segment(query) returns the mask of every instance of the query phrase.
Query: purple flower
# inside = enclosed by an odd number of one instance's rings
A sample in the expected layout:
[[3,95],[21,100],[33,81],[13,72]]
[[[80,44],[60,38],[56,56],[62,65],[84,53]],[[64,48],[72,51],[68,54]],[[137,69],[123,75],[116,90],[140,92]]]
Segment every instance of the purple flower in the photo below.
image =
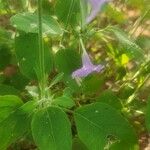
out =
[[86,18],[86,23],[88,24],[89,23],[96,17],[100,10],[103,4],[104,4],[109,0],[86,0],[90,3],[91,7],[91,11],[90,15]]
[[83,66],[79,69],[78,69],[72,73],[72,78],[75,79],[79,79],[83,77],[85,77],[94,72],[100,72],[104,67],[105,66],[98,64],[100,65],[96,65],[92,64],[92,63],[86,51],[84,49],[82,56],[82,64]]

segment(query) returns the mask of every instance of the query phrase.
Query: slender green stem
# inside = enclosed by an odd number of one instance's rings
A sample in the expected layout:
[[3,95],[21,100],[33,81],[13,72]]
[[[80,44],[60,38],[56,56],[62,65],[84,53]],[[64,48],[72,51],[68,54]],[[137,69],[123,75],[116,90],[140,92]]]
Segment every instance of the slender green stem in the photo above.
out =
[[62,47],[64,47],[63,44],[64,38],[65,38],[68,26],[68,25],[70,18],[72,12],[75,4],[75,1],[73,0],[71,0],[71,5],[70,3],[69,11],[67,17],[66,24],[65,22],[65,27],[63,32],[62,37],[60,41],[60,44],[58,44]]
[[83,42],[82,38],[80,36],[80,42],[83,52],[86,52],[86,49]]
[[143,87],[146,82],[150,77],[150,75],[147,75],[147,77],[145,77],[144,81],[138,86],[134,92],[128,99],[126,103],[126,105],[128,105],[135,99],[136,95],[137,93],[138,95],[138,93],[142,87]]
[[40,95],[40,98],[45,98],[45,94],[46,82],[45,70],[44,57],[44,49],[43,45],[42,30],[42,0],[38,0],[38,29],[39,45],[39,64],[40,76],[39,78],[40,82],[39,80],[40,88],[40,93],[41,91]]
[[142,15],[144,16],[139,17],[133,26],[132,25],[133,30],[131,32],[131,36],[133,36],[133,35],[137,30],[138,28],[141,24],[147,15],[150,11],[150,9],[149,9]]

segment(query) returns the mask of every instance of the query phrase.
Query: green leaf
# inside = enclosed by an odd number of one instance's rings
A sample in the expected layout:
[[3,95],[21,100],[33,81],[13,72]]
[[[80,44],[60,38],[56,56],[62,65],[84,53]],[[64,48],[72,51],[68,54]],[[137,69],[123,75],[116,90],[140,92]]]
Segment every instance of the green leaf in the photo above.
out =
[[60,96],[62,97],[58,97],[54,99],[52,103],[55,105],[56,105],[67,108],[72,108],[75,104],[72,98],[65,96]]
[[74,114],[77,128],[78,135],[81,141],[86,145],[88,149],[93,150],[100,150],[106,148],[110,149],[111,150],[132,150],[134,149],[136,144],[137,144],[137,139],[135,133],[133,129],[130,125],[115,109],[108,105],[103,103],[96,103],[94,104],[88,105],[77,109]]
[[[38,36],[39,35],[30,33],[31,34],[20,34],[20,36],[15,38],[15,47],[18,63],[19,61],[19,66],[22,73],[29,78],[35,79],[37,75],[40,79],[39,59],[39,51]],[[44,44],[45,56],[44,61],[45,59],[45,64],[44,64],[46,69],[45,70],[48,75],[52,69],[53,66],[52,53],[49,49],[48,45],[46,44]]]
[[57,68],[59,72],[63,72],[65,76],[66,75],[69,75],[75,70],[80,67],[81,61],[80,55],[74,50],[70,49],[62,49],[60,50],[56,53],[55,58],[56,68]]
[[[13,40],[12,42],[11,36],[11,32],[10,32],[5,29],[1,27],[0,30],[0,36],[1,34],[0,39],[0,44],[4,45],[2,44],[9,44],[7,45],[12,44]],[[1,3],[1,2],[0,1],[0,3]],[[0,54],[1,54],[1,53],[0,52]]]
[[56,1],[55,12],[59,20],[61,20],[65,25],[66,27],[68,24],[72,25],[77,24],[79,22],[78,19],[78,15],[77,15],[79,12],[79,1],[77,0],[58,0]]
[[106,15],[111,19],[117,23],[121,23],[119,24],[125,23],[125,21],[126,21],[124,12],[118,9],[116,9],[118,8],[112,5],[107,5],[106,8]]
[[[21,13],[17,14],[10,19],[12,25],[18,29],[19,30],[23,31],[27,33],[38,33],[38,16],[35,14],[30,13],[26,12],[28,13]],[[43,16],[42,20],[43,24],[42,27],[43,25],[42,31],[43,29],[43,35],[54,35],[61,34],[62,32],[62,31],[59,25],[56,21],[55,19],[50,16]]]
[[60,97],[58,97],[52,100],[54,101],[52,102],[55,106],[56,105],[67,108],[71,108],[76,105],[75,104],[75,103],[73,99],[71,93],[72,95],[72,90],[71,92],[70,88],[66,88],[64,91],[63,95]]
[[77,84],[76,80],[73,79],[71,75],[67,75],[69,76],[65,76],[64,81],[67,87],[68,87],[75,93],[82,93],[82,87]]
[[142,49],[130,38],[129,38],[127,34],[119,28],[115,27],[110,27],[109,30],[112,31],[119,41],[120,43],[123,47],[122,47],[125,54],[129,54],[127,55],[130,56],[132,58],[136,58],[140,59],[144,58],[144,54]]
[[55,77],[51,82],[49,88],[50,88],[59,82],[63,79],[64,73],[60,73],[55,76]]
[[7,47],[9,46],[4,45],[0,45],[0,70],[3,70],[6,66],[10,64],[11,58],[11,53],[9,48]]
[[19,95],[19,91],[13,87],[8,85],[0,84],[0,95]]
[[56,107],[51,107],[47,108],[40,110],[36,113],[35,114],[32,121],[32,132],[34,140],[36,144],[40,150],[61,150],[59,149],[67,150],[71,150],[72,144],[72,140],[70,123],[65,113],[60,109]]
[[29,79],[19,72],[19,73],[14,74],[12,78],[10,79],[9,84],[10,85],[19,90],[24,90],[26,85],[29,83]]
[[81,0],[80,3],[81,19],[82,26],[83,28],[86,23],[86,19],[88,14],[88,5],[86,0]]
[[102,93],[98,98],[95,99],[99,102],[100,102],[108,104],[113,107],[119,110],[122,108],[122,105],[119,98],[115,95],[115,93],[110,90],[107,90],[103,92]]
[[75,138],[73,140],[73,150],[88,150],[84,144],[79,140],[81,139]]
[[4,96],[0,96],[0,122],[5,119],[5,118],[9,116],[9,114],[16,110],[18,108],[22,105],[23,105],[23,104],[22,100],[18,97],[13,95],[6,95]]
[[5,119],[0,123],[0,149],[6,149],[9,145],[13,143],[17,140],[21,138],[26,133],[29,131],[30,123],[31,119],[31,115],[35,106],[33,101],[30,101],[22,106],[14,112],[12,113]]
[[83,92],[85,93],[92,94],[100,91],[102,87],[102,85],[103,85],[105,81],[105,78],[102,74],[100,77],[101,72],[100,74],[92,74],[85,78],[82,83]]
[[67,108],[71,108],[76,105],[75,104],[75,103],[72,98],[65,96],[61,96],[63,97],[58,97],[53,100],[53,104],[56,105]]
[[79,91],[79,87],[74,79],[72,79],[71,75],[73,71],[74,71],[79,68],[80,68],[81,64],[81,58],[78,52],[73,49],[69,48],[70,49],[60,49],[55,55],[55,65],[57,70],[62,73],[63,71],[64,75],[64,81],[67,86],[68,88],[69,86],[72,90],[76,91]]

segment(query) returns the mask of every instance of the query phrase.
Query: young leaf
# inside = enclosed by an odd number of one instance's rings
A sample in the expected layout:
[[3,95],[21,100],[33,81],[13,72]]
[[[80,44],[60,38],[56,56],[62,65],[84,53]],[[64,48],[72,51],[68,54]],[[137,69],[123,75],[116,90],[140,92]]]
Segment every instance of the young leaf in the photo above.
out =
[[1,122],[0,123],[0,149],[5,149],[11,144],[23,136],[24,136],[24,134],[28,132],[31,119],[31,115],[35,106],[33,101],[30,101],[22,106],[14,112],[12,113],[5,119]]
[[60,96],[62,97],[58,97],[53,100],[53,104],[56,105],[67,108],[72,108],[75,104],[72,98],[65,96]]
[[65,113],[60,109],[56,107],[51,107],[40,110],[36,113],[35,114],[32,121],[32,132],[34,140],[36,144],[40,150],[59,150],[61,149],[66,150],[71,150],[72,144],[72,140],[70,123]]
[[[23,13],[17,14],[10,19],[12,25],[18,29],[19,30],[23,31],[27,33],[38,33],[38,16],[35,14],[34,14],[27,12],[28,13]],[[59,25],[56,21],[55,19],[50,16],[43,16],[42,21],[43,23],[42,27],[43,25],[42,31],[43,29],[43,35],[55,35],[59,34],[59,36],[62,32],[62,31]]]
[[81,141],[86,145],[88,149],[93,150],[109,149],[112,150],[133,150],[135,146],[137,143],[137,139],[135,133],[133,129],[130,125],[115,109],[108,105],[103,103],[97,103],[89,105],[77,109],[74,115],[77,128],[78,135]]
[[71,92],[72,92],[70,88],[66,88],[64,91],[63,95],[60,97],[55,98],[52,103],[55,105],[56,105],[67,108],[71,108],[76,105],[75,104],[75,103],[72,97]]

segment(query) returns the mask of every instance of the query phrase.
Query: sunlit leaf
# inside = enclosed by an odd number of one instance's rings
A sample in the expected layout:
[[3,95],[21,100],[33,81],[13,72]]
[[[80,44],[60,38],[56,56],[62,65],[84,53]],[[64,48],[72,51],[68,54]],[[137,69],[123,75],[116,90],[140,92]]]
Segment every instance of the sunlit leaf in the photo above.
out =
[[22,104],[23,106],[23,104],[22,100],[18,97],[13,95],[6,95],[4,96],[0,96],[0,122],[10,115],[10,113],[11,113],[21,106]]
[[[19,30],[25,31],[27,33],[38,33],[38,16],[36,14],[28,13],[19,13],[21,14],[17,14],[11,18],[11,24],[16,28]],[[55,35],[59,34],[59,36],[62,32],[62,31],[59,25],[56,21],[55,19],[50,16],[43,16],[42,20],[43,24],[42,27],[43,25],[43,34],[46,35]]]

